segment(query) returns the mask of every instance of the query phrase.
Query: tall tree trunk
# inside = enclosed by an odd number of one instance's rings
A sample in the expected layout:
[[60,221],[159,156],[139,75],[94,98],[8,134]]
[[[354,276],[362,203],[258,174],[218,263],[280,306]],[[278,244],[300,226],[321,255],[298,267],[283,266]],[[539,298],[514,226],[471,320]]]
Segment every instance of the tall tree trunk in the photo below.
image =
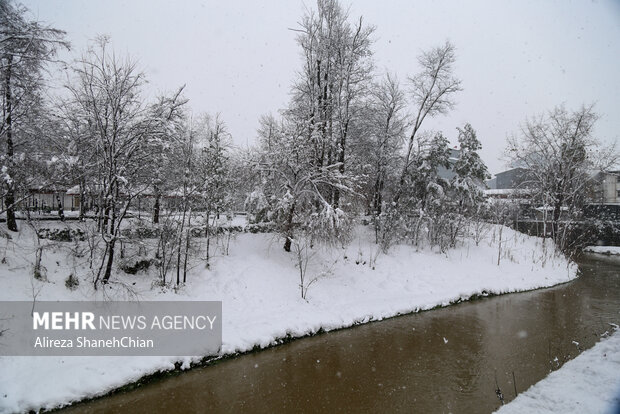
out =
[[383,173],[384,172],[380,171],[376,179],[374,188],[373,201],[373,206],[372,204],[373,211],[373,215],[376,217],[381,214],[382,206],[382,195],[384,184],[383,177]]
[[112,217],[109,219],[110,223],[110,228],[109,232],[112,238],[108,243],[109,247],[108,252],[108,260],[104,276],[101,283],[107,283],[111,275],[112,268],[114,259],[114,253],[115,245],[117,234],[118,226],[117,222],[116,209],[117,201],[119,197],[119,190],[118,185],[119,184],[115,183],[114,198],[111,202],[111,206],[107,207],[108,212],[111,208]]
[[178,286],[180,283],[180,277],[181,255],[181,249],[183,238],[183,234],[186,216],[186,203],[184,203],[183,208],[182,222],[181,223],[177,240],[177,251],[176,274],[176,285]]
[[[338,170],[341,176],[344,175],[345,169],[345,152],[349,121],[347,120],[345,123],[341,136],[338,152],[338,156],[337,160],[339,164]],[[338,208],[340,201],[340,190],[337,186],[334,190],[334,200],[333,204],[334,208]]]
[[210,236],[211,236],[209,219],[210,215],[211,208],[209,204],[206,213],[206,225],[205,229],[206,243],[206,268],[208,269],[210,266]]
[[188,224],[186,232],[185,249],[184,255],[183,274],[183,281],[184,285],[186,283],[187,269],[188,260],[190,243],[191,243],[191,217],[192,211],[191,206],[189,209]]
[[559,247],[559,234],[560,236],[559,227],[559,222],[561,214],[561,209],[563,204],[564,198],[561,193],[556,199],[554,206],[552,222],[552,237]]
[[104,275],[102,282],[104,284],[108,283],[108,281],[110,278],[113,265],[114,257],[115,245],[116,239],[113,237],[108,243],[108,258]]
[[420,109],[417,116],[413,129],[411,136],[409,138],[406,155],[404,159],[404,163],[399,179],[398,186],[393,198],[393,202],[395,206],[399,206],[399,201],[404,189],[405,183],[410,161],[413,148],[416,136],[421,124],[423,117],[421,113],[422,109]]
[[79,210],[79,219],[84,221],[85,217],[86,207],[85,205],[86,201],[85,180],[82,178],[79,185],[80,191],[79,199],[80,203]]
[[160,211],[160,205],[161,193],[160,189],[158,185],[154,185],[155,198],[153,214],[153,221],[154,225],[159,223]]
[[109,222],[110,208],[107,204],[107,202],[106,201],[106,206],[104,210],[103,211],[102,233],[104,233],[109,232],[108,227],[109,229]]
[[296,204],[297,203],[293,202],[289,211],[286,223],[285,231],[286,237],[284,247],[285,252],[291,252],[291,245],[293,234],[293,220]]
[[16,232],[18,229],[17,227],[14,207],[15,201],[15,185],[13,179],[13,161],[14,151],[12,135],[12,104],[11,81],[12,62],[13,58],[11,54],[9,54],[6,69],[5,85],[6,89],[5,91],[6,119],[6,131],[7,145],[6,150],[8,173],[11,178],[12,179],[6,182],[7,188],[5,198],[5,204],[7,219],[7,228],[12,231]]
[[[63,221],[65,220],[64,209],[59,193],[57,195],[58,213],[60,220]],[[64,199],[64,195],[63,193],[63,197]]]
[[382,211],[383,191],[385,182],[387,161],[385,161],[385,153],[389,138],[391,121],[394,113],[391,109],[388,114],[383,133],[384,136],[380,142],[378,152],[377,175],[374,189],[373,200],[373,206],[375,217],[378,217]]

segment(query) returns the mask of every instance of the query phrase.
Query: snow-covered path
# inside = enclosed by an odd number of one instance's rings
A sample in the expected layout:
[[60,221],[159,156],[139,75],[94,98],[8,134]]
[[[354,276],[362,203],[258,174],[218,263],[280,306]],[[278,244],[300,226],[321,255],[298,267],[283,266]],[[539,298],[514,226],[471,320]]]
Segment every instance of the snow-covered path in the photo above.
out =
[[612,336],[603,340],[590,349],[585,351],[574,359],[568,362],[558,370],[553,372],[547,377],[534,385],[511,402],[497,411],[498,414],[525,413],[550,414],[558,413],[567,414],[602,413],[615,414],[620,413],[620,331],[616,331]]

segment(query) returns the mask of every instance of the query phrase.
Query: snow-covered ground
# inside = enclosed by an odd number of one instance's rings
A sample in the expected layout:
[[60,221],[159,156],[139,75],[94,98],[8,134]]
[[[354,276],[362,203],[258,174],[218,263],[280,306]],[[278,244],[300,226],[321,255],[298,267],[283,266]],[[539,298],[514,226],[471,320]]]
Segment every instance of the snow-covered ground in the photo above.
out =
[[610,255],[620,255],[620,246],[589,246],[583,249],[587,252],[596,253]]
[[[106,289],[106,297],[119,300],[137,298],[144,300],[221,300],[223,304],[223,339],[222,354],[229,354],[277,344],[281,338],[304,336],[322,330],[330,330],[468,299],[473,295],[499,294],[551,286],[576,278],[577,267],[561,256],[555,255],[549,241],[543,247],[542,240],[515,232],[507,228],[503,230],[501,261],[498,267],[498,233],[495,228],[477,247],[473,240],[443,255],[428,249],[417,251],[411,246],[395,246],[385,255],[374,245],[370,227],[359,227],[353,242],[345,249],[335,248],[319,250],[310,260],[308,278],[320,277],[310,288],[306,300],[300,298],[298,269],[294,266],[294,255],[281,250],[282,241],[271,234],[238,234],[230,244],[230,255],[218,254],[209,270],[198,260],[188,277],[187,285],[178,290],[153,286],[154,273],[123,274],[120,270],[113,277],[113,282]],[[173,369],[178,357],[1,357],[0,365],[0,413],[55,407],[85,398],[102,394],[154,372]],[[93,291],[92,278],[82,262],[76,263],[68,251],[75,243],[57,243],[44,251],[44,265],[47,269],[47,282],[36,281],[31,277],[34,249],[26,229],[10,241],[0,239],[0,276],[0,300],[32,300],[32,291],[38,291],[37,300],[86,300],[101,299],[101,290]],[[74,292],[66,289],[64,281],[71,272],[78,274],[80,285]],[[186,357],[181,361],[186,368],[195,358]]]
[[551,414],[556,413],[568,414],[597,413],[616,414],[620,412],[620,331],[616,331],[611,337],[603,340],[590,349],[585,351],[574,359],[568,362],[561,368],[531,387],[508,404],[497,411],[498,414],[525,413]]

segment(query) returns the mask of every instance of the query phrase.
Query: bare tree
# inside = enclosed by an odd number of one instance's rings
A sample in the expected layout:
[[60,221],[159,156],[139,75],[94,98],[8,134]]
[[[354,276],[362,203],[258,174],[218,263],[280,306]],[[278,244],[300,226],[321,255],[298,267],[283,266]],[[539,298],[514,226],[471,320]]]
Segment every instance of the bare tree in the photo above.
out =
[[[211,240],[213,233],[218,229],[211,223],[216,223],[222,213],[230,206],[232,186],[229,156],[231,145],[231,136],[220,114],[216,114],[215,118],[204,114],[197,126],[198,146],[194,176],[197,190],[197,196],[204,211],[204,218],[206,241],[206,267],[210,267],[211,247]],[[210,215],[213,215],[213,219],[210,223]],[[268,136],[271,132],[265,131]]]
[[145,76],[136,69],[136,64],[128,59],[124,61],[108,50],[108,38],[99,38],[96,47],[89,49],[75,70],[77,78],[68,87],[75,104],[81,109],[79,115],[84,117],[89,126],[97,161],[97,168],[93,186],[99,191],[99,228],[105,244],[105,251],[94,281],[95,288],[100,279],[105,283],[109,280],[112,270],[116,242],[119,238],[121,225],[132,200],[143,188],[136,188],[134,178],[143,165],[144,159],[137,158],[144,153],[139,150],[145,143],[153,122],[148,116],[140,95]]
[[[300,25],[298,41],[303,53],[303,66],[299,73],[299,78],[293,88],[293,101],[289,109],[289,118],[296,117],[296,122],[304,125],[304,137],[312,143],[311,161],[317,170],[324,168],[335,169],[344,180],[347,170],[345,166],[350,146],[352,124],[359,120],[361,103],[367,94],[371,79],[373,65],[371,47],[371,37],[375,27],[365,25],[361,17],[353,23],[349,22],[348,11],[336,0],[317,0],[317,10],[308,11],[303,17]],[[341,203],[341,192],[339,186],[323,186],[319,188],[326,200],[335,207],[339,207]]]
[[261,174],[257,178],[256,189],[252,193],[272,218],[285,239],[284,250],[290,251],[295,231],[302,229],[312,235],[311,240],[346,240],[349,220],[344,210],[342,196],[354,194],[353,188],[355,179],[346,165],[350,158],[352,142],[359,141],[359,136],[351,136],[355,124],[359,123],[372,78],[373,63],[371,50],[373,27],[365,25],[362,18],[350,22],[348,12],[337,0],[317,0],[316,10],[307,10],[299,25],[297,40],[303,56],[302,67],[292,89],[292,101],[283,113],[283,121],[277,121],[272,117],[263,117],[259,131],[261,144],[254,161]]
[[185,133],[186,125],[186,115],[184,110],[188,100],[182,94],[185,86],[181,86],[171,96],[160,96],[155,104],[151,106],[150,110],[153,123],[148,139],[148,146],[144,148],[154,167],[147,172],[144,181],[152,185],[154,200],[152,222],[157,225],[160,220],[161,199],[164,190],[173,188],[164,181],[175,183],[173,176],[178,167],[170,156],[175,150]]
[[374,164],[371,201],[373,214],[378,217],[381,213],[387,184],[393,187],[392,183],[386,183],[394,171],[400,160],[399,154],[404,141],[405,130],[408,126],[405,117],[404,110],[406,106],[405,96],[396,77],[388,73],[381,82],[375,85],[372,95],[369,115],[372,123],[370,127],[372,131],[370,138],[372,145],[365,157],[373,158]]
[[422,68],[421,72],[410,78],[412,86],[412,103],[414,107],[414,118],[412,130],[403,162],[402,170],[400,174],[399,183],[394,195],[394,201],[397,205],[403,193],[408,171],[412,162],[412,155],[417,137],[421,130],[424,120],[428,117],[433,117],[440,114],[446,114],[454,105],[454,94],[461,90],[461,81],[453,75],[453,67],[455,60],[455,48],[450,42],[446,42],[443,46],[437,47],[423,53],[419,56],[418,61]]
[[292,242],[297,232],[301,231],[314,241],[343,242],[347,241],[350,221],[342,210],[325,198],[322,189],[338,186],[341,192],[351,192],[351,183],[343,182],[336,165],[316,170],[312,160],[313,143],[305,138],[304,127],[295,122],[283,121],[271,137],[272,151],[266,151],[264,137],[259,137],[262,147],[252,162],[260,173],[255,194],[269,205],[264,208],[269,209],[268,214],[276,224],[277,229],[285,239],[284,250],[290,253]]
[[508,140],[507,154],[512,160],[514,164],[527,169],[527,180],[525,184],[533,191],[535,201],[552,212],[551,216],[552,236],[561,248],[563,243],[562,232],[558,226],[561,221],[569,220],[581,211],[589,192],[588,187],[594,184],[590,177],[591,171],[607,169],[617,159],[609,154],[616,153],[608,149],[602,150],[600,142],[593,137],[593,130],[598,117],[591,105],[582,107],[575,111],[570,111],[562,106],[557,107],[545,114],[527,120],[521,129],[521,134]]
[[0,137],[5,144],[5,150],[2,156],[2,179],[4,186],[4,198],[6,209],[8,230],[17,231],[15,216],[16,194],[16,184],[15,133],[23,129],[26,116],[40,103],[39,90],[43,83],[42,74],[45,64],[53,60],[58,47],[68,47],[68,43],[63,40],[64,32],[50,27],[40,22],[30,20],[26,17],[27,9],[8,0],[0,0],[0,85],[2,108],[2,116],[0,120]]

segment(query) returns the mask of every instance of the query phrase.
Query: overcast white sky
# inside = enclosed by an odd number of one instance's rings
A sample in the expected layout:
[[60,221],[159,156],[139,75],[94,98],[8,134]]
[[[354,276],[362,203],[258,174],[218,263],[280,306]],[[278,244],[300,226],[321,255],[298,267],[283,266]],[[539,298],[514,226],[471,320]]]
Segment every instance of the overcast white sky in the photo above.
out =
[[[598,138],[607,143],[620,141],[620,1],[462,1],[356,0],[350,6],[352,17],[364,16],[365,21],[376,26],[374,51],[378,70],[395,72],[402,81],[418,70],[416,58],[420,51],[450,40],[457,46],[456,74],[463,80],[464,91],[458,96],[458,105],[450,115],[435,120],[426,126],[441,130],[454,141],[457,127],[469,121],[477,131],[484,148],[482,155],[493,174],[505,167],[500,158],[508,135],[515,133],[524,119],[563,103],[570,109],[594,102],[600,117],[596,131]],[[286,105],[290,85],[301,62],[294,32],[287,29],[296,27],[305,6],[315,7],[311,0],[231,1],[108,0],[104,1],[68,0],[24,0],[35,17],[65,31],[73,46],[74,57],[98,34],[110,34],[115,51],[129,54],[139,61],[149,80],[152,94],[168,91],[187,83],[186,94],[194,111],[221,112],[238,146],[254,142],[259,115],[276,111]]]

